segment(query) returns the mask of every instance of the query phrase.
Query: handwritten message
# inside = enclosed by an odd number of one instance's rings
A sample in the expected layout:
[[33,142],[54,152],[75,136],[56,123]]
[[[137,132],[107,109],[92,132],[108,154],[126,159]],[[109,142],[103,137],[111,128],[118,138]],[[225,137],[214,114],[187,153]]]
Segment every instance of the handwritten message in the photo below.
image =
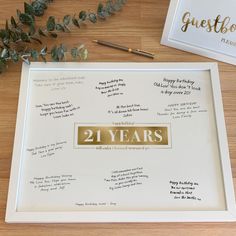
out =
[[67,100],[65,101],[60,101],[56,102],[39,104],[35,105],[36,109],[39,109],[40,111],[40,116],[43,117],[51,117],[55,119],[62,118],[70,117],[75,115],[75,112],[81,107],[77,106],[75,106]]
[[197,92],[201,91],[201,89],[199,85],[197,85],[195,81],[188,79],[171,79],[163,78],[161,82],[154,82],[154,86],[158,88],[159,89],[161,94],[170,96],[177,95],[181,95],[190,96],[193,91],[197,91]]
[[171,180],[170,182],[169,180],[170,190],[170,195],[173,196],[173,199],[180,200],[188,200],[201,201],[202,199],[198,196],[197,195],[197,191],[199,187],[199,183],[190,181],[175,181]]
[[163,112],[157,112],[157,115],[165,117],[165,116],[169,116],[174,119],[191,118],[196,114],[205,113],[207,112],[207,109],[201,107],[198,103],[199,102],[184,102],[182,103],[176,103],[170,104],[165,108]]
[[123,117],[132,117],[135,113],[146,112],[150,109],[146,107],[145,107],[140,104],[127,104],[125,105],[118,105],[113,109],[108,110],[108,114],[117,115],[121,115]]
[[113,80],[102,81],[104,82],[99,82],[95,87],[96,90],[100,92],[100,94],[105,95],[103,96],[109,97],[121,95],[125,94],[124,93],[123,88],[126,87],[126,84],[123,79],[111,79]]
[[109,187],[109,190],[115,190],[127,188],[131,188],[137,186],[139,186],[143,184],[145,180],[147,180],[149,177],[144,171],[142,167],[137,167],[137,168],[118,170],[112,171],[110,177],[104,179],[105,182],[108,183]]
[[119,205],[115,202],[76,202],[75,205],[79,207],[113,207]]
[[35,177],[31,180],[29,182],[32,187],[36,190],[43,192],[47,192],[54,191],[64,190],[70,185],[77,180],[77,179],[72,176],[74,175],[50,175],[52,176]]
[[38,79],[33,80],[36,87],[41,88],[48,88],[52,91],[63,90],[69,89],[68,88],[83,84],[85,78],[83,77],[71,76],[73,77],[66,77],[54,78],[44,79],[40,80]]
[[49,158],[55,156],[58,152],[62,151],[64,147],[67,143],[66,141],[61,141],[63,142],[57,142],[45,145],[37,146],[25,149],[28,151],[26,152],[30,152],[32,157],[35,158]]

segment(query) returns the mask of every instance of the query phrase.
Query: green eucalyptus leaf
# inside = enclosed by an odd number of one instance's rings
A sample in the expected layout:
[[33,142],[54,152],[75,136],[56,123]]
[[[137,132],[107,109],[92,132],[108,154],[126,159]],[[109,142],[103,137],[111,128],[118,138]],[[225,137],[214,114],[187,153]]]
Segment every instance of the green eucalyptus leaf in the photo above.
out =
[[54,16],[50,16],[47,21],[47,30],[49,31],[53,31],[55,28],[56,23],[55,22],[55,17]]
[[32,6],[34,15],[40,17],[38,16],[43,16],[44,14],[45,8],[46,10],[45,5],[47,8],[46,4],[43,3],[39,1],[34,1],[33,3],[32,1]]
[[11,38],[13,42],[16,42],[19,38],[20,40],[20,38],[17,33],[13,31],[9,31],[10,33],[10,38]]
[[49,32],[49,35],[53,38],[57,38],[58,34],[57,36],[57,33],[53,32]]
[[117,8],[116,10],[115,5],[113,1],[111,0],[109,0],[108,3],[111,10],[111,14],[117,11]]
[[47,53],[47,46],[45,46],[41,49],[40,54],[41,55],[45,56]]
[[71,21],[71,16],[69,15],[65,15],[63,19],[64,26],[65,25],[69,25]]
[[29,35],[34,35],[36,31],[34,24],[31,24],[30,26]]
[[78,20],[74,17],[72,18],[72,22],[76,27],[80,28],[80,25]]
[[77,59],[78,55],[79,57],[79,52],[77,47],[75,47],[71,49],[71,55],[73,59]]
[[88,57],[88,50],[83,46],[85,45],[80,45],[79,47],[75,47],[71,49],[71,55],[74,60],[75,60],[79,58],[82,60],[86,60]]
[[34,24],[34,20],[32,16],[28,14],[24,13],[20,13],[19,18],[19,19],[21,23],[26,25],[30,25]]
[[65,53],[67,50],[66,46],[63,44],[61,44],[60,47],[63,51],[64,50]]
[[64,45],[62,45],[58,47],[57,50],[57,56],[60,62],[61,61],[65,58],[65,55],[66,49]]
[[122,6],[117,2],[118,3],[113,4],[113,6],[112,6],[115,11],[119,11],[120,10]]
[[21,13],[22,12],[18,9],[16,10],[17,14],[18,19],[19,18]]
[[79,55],[81,59],[82,60],[87,60],[88,56],[88,50],[86,48],[82,48],[84,49],[79,50]]
[[95,14],[93,13],[89,13],[88,17],[89,17],[90,22],[95,23],[97,22],[97,18]]
[[58,61],[62,61],[65,58],[66,48],[62,43],[59,47],[55,46],[51,49],[51,56],[52,60],[58,62]]
[[35,37],[30,36],[32,37],[29,38],[39,43],[40,44],[42,44],[42,41],[39,39]]
[[105,8],[106,12],[110,15],[113,14],[115,10],[114,11],[113,5],[113,1],[109,0],[106,2],[106,4]]
[[41,28],[39,28],[38,31],[39,35],[46,37],[47,35],[43,32]]
[[79,18],[83,21],[85,21],[87,16],[87,15],[86,11],[81,11],[79,14]]
[[98,14],[102,12],[103,11],[103,7],[104,7],[102,3],[99,3],[97,8],[97,12]]
[[20,37],[23,42],[30,42],[30,39],[27,33],[23,32],[21,32]]
[[56,24],[55,29],[60,32],[65,32],[64,26],[60,24]]
[[21,55],[21,59],[28,65],[30,65],[30,63],[29,59],[27,55],[23,55],[22,57]]
[[70,32],[70,28],[66,25],[64,25],[65,32]]
[[57,46],[54,46],[51,50],[51,56],[52,60],[58,62],[59,60],[57,52]]
[[3,40],[3,46],[6,48],[10,49],[10,39],[6,38]]
[[84,48],[86,47],[84,46],[86,45],[82,44],[77,47],[79,51],[80,50]]
[[1,58],[5,58],[9,57],[9,49],[5,48],[3,48],[3,49],[0,56]]
[[15,63],[19,61],[19,57],[18,53],[14,50],[15,51],[12,51],[10,56],[11,56],[12,61]]
[[6,44],[9,44],[5,41],[9,41],[10,39],[10,32],[9,28],[8,21],[6,21],[5,28],[5,38],[4,39]]
[[36,61],[37,61],[39,57],[39,55],[38,51],[33,49],[34,50],[31,50],[30,54],[31,52],[31,56],[35,62]]
[[6,30],[2,29],[0,31],[0,37],[3,41],[4,38],[6,38]]
[[104,7],[102,3],[99,3],[97,10],[97,14],[99,18],[104,19],[105,17],[104,11]]
[[[45,11],[47,8],[48,3],[50,3],[50,1],[44,0],[43,0],[35,0],[35,1],[42,6],[40,7],[43,7]],[[51,2],[52,2],[52,1],[51,0]]]
[[11,16],[11,23],[12,27],[17,28],[17,24],[13,16]]
[[34,15],[34,11],[32,6],[29,4],[25,2],[24,3],[24,11],[25,13],[30,15]]

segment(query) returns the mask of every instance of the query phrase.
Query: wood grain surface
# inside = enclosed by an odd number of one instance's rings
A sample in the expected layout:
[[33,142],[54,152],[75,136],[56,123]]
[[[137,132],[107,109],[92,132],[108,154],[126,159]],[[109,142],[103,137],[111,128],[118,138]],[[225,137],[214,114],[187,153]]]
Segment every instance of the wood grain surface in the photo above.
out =
[[[122,235],[169,236],[173,235],[190,236],[194,236],[207,235],[218,236],[222,235],[227,236],[236,235],[236,223],[178,223],[120,224],[6,224],[4,221],[12,153],[18,100],[21,68],[21,64],[10,64],[7,72],[0,76],[0,236],[8,236],[12,235],[23,236],[35,236],[48,235],[52,236],[71,235],[77,236],[82,235],[90,236],[99,235],[107,235],[111,236]],[[168,0],[128,0],[127,4],[122,11],[105,21],[101,21],[94,25],[89,23],[82,26],[80,30],[75,29],[70,34],[61,34],[56,40],[52,39],[45,39],[44,41],[49,47],[62,42],[72,46],[81,42],[85,44],[89,51],[89,57],[88,61],[95,62],[150,62],[154,60],[103,47],[90,42],[94,39],[100,39],[122,44],[136,48],[139,48],[153,52],[157,54],[155,62],[204,62],[213,60],[202,57],[160,45],[160,41],[162,33],[169,2]],[[228,137],[235,188],[236,188],[236,67],[225,63],[219,63],[224,106]],[[46,20],[49,15],[55,15],[59,20],[66,14],[71,14],[78,13],[83,9],[96,9],[99,0],[56,0],[49,7],[45,15],[42,19],[37,19],[37,25],[44,25]],[[16,9],[23,9],[23,0],[13,0],[15,1],[0,0],[0,29],[5,25],[5,20],[12,15],[16,15]]]

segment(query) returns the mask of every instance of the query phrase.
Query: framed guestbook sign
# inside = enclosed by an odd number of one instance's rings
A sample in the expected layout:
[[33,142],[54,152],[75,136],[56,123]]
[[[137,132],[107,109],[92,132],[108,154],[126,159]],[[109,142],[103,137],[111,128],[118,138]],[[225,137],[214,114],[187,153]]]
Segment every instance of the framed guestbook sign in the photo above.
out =
[[236,16],[235,12],[236,6],[236,1],[234,0],[217,1],[213,0],[197,0],[199,1],[191,0],[171,0],[162,39],[162,44],[211,58],[221,61],[236,65]]
[[177,63],[171,64],[165,63],[33,63],[29,66],[23,65],[17,120],[6,217],[6,221],[18,223],[29,222],[37,223],[44,222],[144,222],[179,221],[235,221],[235,202],[223,110],[217,64],[201,63]]

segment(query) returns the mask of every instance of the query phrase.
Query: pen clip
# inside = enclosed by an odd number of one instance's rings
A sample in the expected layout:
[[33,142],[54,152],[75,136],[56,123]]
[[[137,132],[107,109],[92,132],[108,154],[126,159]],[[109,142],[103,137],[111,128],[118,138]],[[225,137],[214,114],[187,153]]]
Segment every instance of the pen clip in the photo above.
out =
[[142,50],[138,49],[135,50],[139,52],[140,52],[153,56],[155,56],[155,54]]

